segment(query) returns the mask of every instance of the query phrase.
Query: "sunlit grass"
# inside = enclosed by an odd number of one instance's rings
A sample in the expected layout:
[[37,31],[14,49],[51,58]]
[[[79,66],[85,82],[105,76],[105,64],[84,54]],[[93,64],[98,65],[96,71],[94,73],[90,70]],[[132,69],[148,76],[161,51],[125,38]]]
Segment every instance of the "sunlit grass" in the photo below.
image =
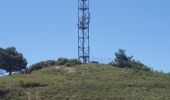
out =
[[133,69],[123,68],[119,68],[108,65],[92,64],[83,64],[83,65],[71,67],[66,67],[62,66],[59,68],[52,67],[32,72],[32,74],[21,74],[9,76],[4,77],[0,78],[0,99],[9,100],[16,100],[20,99],[25,100],[67,100],[65,99],[72,100],[90,99],[101,100],[108,100],[106,99],[117,100],[170,100],[170,75],[156,72],[148,72],[140,71]]

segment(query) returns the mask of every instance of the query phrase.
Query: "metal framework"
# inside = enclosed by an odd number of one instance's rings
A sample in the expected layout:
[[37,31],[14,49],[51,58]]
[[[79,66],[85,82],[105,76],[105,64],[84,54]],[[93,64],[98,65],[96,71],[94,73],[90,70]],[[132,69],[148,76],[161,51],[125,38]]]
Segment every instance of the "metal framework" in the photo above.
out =
[[90,54],[89,39],[89,27],[90,19],[89,4],[89,0],[78,0],[78,58],[81,62],[86,63],[90,62]]

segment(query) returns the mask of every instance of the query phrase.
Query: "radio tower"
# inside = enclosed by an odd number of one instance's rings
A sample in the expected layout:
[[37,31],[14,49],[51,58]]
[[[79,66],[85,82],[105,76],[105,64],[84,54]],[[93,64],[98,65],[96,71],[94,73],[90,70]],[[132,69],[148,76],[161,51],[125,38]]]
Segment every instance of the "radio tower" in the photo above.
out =
[[89,0],[78,0],[78,58],[81,62],[86,63],[90,62],[90,54],[89,39],[89,27],[90,19],[89,4]]

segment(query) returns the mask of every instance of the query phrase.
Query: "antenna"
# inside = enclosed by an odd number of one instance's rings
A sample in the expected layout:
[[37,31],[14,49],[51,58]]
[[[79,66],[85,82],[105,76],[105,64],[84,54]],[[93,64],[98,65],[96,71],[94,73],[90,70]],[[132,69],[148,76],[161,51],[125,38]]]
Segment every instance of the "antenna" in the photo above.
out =
[[89,27],[90,19],[89,4],[89,0],[78,0],[78,60],[84,63],[86,63],[90,62],[90,53],[89,38]]

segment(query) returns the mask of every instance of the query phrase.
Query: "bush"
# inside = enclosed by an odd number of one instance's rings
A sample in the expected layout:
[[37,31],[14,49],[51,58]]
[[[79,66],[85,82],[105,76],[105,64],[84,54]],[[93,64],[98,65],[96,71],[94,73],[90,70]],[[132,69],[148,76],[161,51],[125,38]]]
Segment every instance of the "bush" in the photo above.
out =
[[21,71],[21,74],[31,74],[31,72],[29,68],[25,68],[27,69]]
[[42,61],[38,63],[31,65],[29,69],[30,71],[39,70],[46,67],[55,66],[53,65],[60,66],[62,65],[70,67],[81,64],[81,62],[79,60],[75,59],[60,58],[56,61],[54,60],[52,60]]
[[91,63],[95,64],[99,64],[99,62],[97,61],[91,61]]
[[42,69],[44,67],[41,65],[44,65],[40,63],[42,62],[34,64],[31,66],[30,67],[30,71]]
[[35,82],[27,82],[21,81],[19,82],[21,87],[26,88],[31,88],[38,87],[42,87],[49,86],[47,84]]
[[57,65],[65,65],[68,61],[68,59],[66,58],[59,58],[57,61]]
[[124,68],[134,68],[140,70],[147,71],[151,71],[151,68],[150,68],[139,61],[134,60],[133,57],[134,56],[128,57],[126,54],[126,50],[120,49],[119,48],[118,52],[115,53],[116,58],[114,58],[116,59],[108,64],[110,64],[117,67]]
[[139,61],[136,61],[134,60],[130,62],[132,68],[134,68],[140,70],[146,71],[150,71],[153,70]]
[[54,65],[56,65],[56,61],[54,60],[49,60],[45,61],[42,61],[38,63],[34,64],[30,66],[30,71],[37,70],[47,67]]
[[69,62],[68,63],[72,64],[73,66],[81,64],[81,62],[79,60],[75,59],[71,59],[67,61]]
[[57,65],[64,65],[70,67],[81,64],[81,62],[79,60],[75,59],[71,59],[63,58],[59,58],[57,61]]

